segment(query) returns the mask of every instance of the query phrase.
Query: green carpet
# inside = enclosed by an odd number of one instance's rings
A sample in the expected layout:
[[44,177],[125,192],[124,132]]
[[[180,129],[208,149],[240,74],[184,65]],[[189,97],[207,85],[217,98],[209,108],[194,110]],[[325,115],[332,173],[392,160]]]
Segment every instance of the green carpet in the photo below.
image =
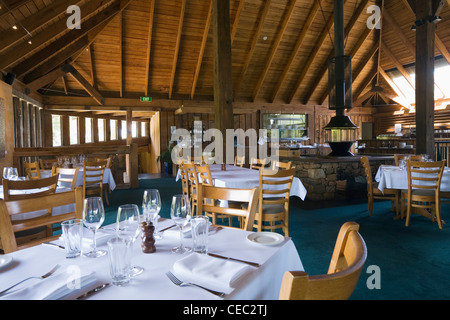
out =
[[[357,287],[351,299],[364,300],[399,300],[432,299],[450,299],[449,285],[450,281],[450,225],[444,225],[444,230],[439,230],[437,224],[421,216],[413,216],[409,227],[405,227],[404,220],[393,220],[393,214],[390,210],[391,204],[387,201],[375,202],[373,215],[369,217],[365,199],[314,203],[309,201],[302,202],[299,198],[292,197],[290,207],[290,235],[295,243],[306,272],[312,275],[326,273],[339,229],[347,221],[354,221],[360,224],[360,232],[366,242],[368,250],[368,257]],[[141,206],[143,191],[150,188],[159,189],[162,199],[162,208],[160,216],[170,218],[170,203],[172,195],[181,193],[181,184],[173,178],[162,178],[158,179],[140,180],[139,189],[113,191],[110,197],[110,205],[106,209],[106,223],[112,223],[116,220],[117,205],[131,203]],[[373,284],[374,272],[367,273],[368,267],[373,265],[379,267],[379,278],[380,288],[369,289],[366,283]],[[442,204],[443,219],[450,213],[450,204]]]

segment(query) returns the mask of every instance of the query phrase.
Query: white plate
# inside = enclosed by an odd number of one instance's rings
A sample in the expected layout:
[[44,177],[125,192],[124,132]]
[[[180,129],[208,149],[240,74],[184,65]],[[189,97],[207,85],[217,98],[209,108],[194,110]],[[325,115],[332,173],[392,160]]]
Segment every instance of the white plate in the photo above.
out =
[[283,236],[277,233],[269,232],[256,232],[248,235],[247,238],[251,242],[259,244],[268,246],[272,246],[277,245],[283,242],[285,239]]
[[5,255],[0,255],[0,270],[4,267],[5,267],[11,263],[13,259],[12,258],[11,256]]

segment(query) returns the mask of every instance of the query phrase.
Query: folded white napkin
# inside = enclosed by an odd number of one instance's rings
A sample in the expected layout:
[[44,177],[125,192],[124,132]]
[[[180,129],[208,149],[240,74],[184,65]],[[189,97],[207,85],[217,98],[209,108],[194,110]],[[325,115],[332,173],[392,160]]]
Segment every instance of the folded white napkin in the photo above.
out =
[[64,272],[60,274],[51,276],[45,279],[39,280],[33,284],[29,285],[22,289],[17,290],[16,288],[11,289],[11,293],[0,297],[0,299],[9,300],[54,300],[61,299],[70,295],[75,295],[74,298],[78,295],[80,295],[98,281],[95,276],[95,272],[81,272],[80,277],[74,277],[74,274]]
[[173,270],[175,274],[180,280],[193,283],[204,286],[211,289],[220,290],[226,293],[229,293],[243,276],[252,270],[250,266],[234,261],[216,258],[203,254],[197,253],[193,253],[175,262],[173,266]]
[[[97,247],[98,247],[105,244],[108,240],[116,235],[115,230],[111,229],[100,229],[102,230],[97,230],[95,234],[96,238],[96,243]],[[92,249],[93,247],[93,233],[92,231],[87,229],[83,229],[82,248],[85,249]],[[64,235],[61,235],[57,244],[63,245],[64,246],[65,244],[64,239]]]

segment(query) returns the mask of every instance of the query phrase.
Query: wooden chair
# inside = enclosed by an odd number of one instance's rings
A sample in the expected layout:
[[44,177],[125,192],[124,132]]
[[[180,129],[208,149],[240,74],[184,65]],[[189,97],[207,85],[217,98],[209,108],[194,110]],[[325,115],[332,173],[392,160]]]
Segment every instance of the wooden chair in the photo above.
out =
[[[402,190],[401,197],[402,204],[405,203],[406,207],[406,218],[405,225],[409,226],[411,216],[413,207],[417,209],[414,212],[429,218],[433,221],[437,220],[439,229],[443,229],[440,209],[441,203],[440,187],[443,171],[445,165],[444,161],[432,162],[408,161],[407,162],[408,184],[408,190]],[[404,208],[402,205],[402,216],[404,216]]]
[[[54,235],[19,245],[16,238],[15,233],[21,231],[28,230],[51,224],[58,224],[63,221],[77,218],[82,219],[82,208],[83,204],[82,193],[82,188],[80,187],[72,191],[44,195],[34,198],[30,198],[18,200],[0,200],[0,234],[2,246],[5,253],[9,253],[18,250],[40,244],[47,241],[56,240],[61,235]],[[53,216],[42,216],[17,223],[11,219],[12,216],[38,210],[51,210],[52,208],[74,204],[75,203],[76,210]]]
[[403,159],[408,159],[414,161],[420,161],[422,160],[422,156],[420,155],[400,154],[394,154],[394,159],[396,167],[397,166],[399,166],[399,161]]
[[198,214],[198,190],[199,184],[198,173],[196,169],[196,165],[193,163],[185,163],[184,166],[188,180],[189,180],[189,196],[191,203],[191,212],[192,216]]
[[[198,189],[199,198],[198,205],[198,213],[204,213],[204,214],[212,217],[212,224],[217,226],[217,218],[224,215],[233,217],[234,215],[246,222],[238,228],[231,226],[222,226],[224,227],[240,229],[250,231],[252,230],[256,212],[257,201],[259,193],[259,188],[256,187],[252,189],[239,189],[210,186],[201,184]],[[220,206],[220,200],[231,201],[244,202],[248,204],[246,208],[233,208]]]
[[396,189],[384,189],[383,192],[378,189],[378,183],[373,181],[372,173],[370,165],[369,160],[366,156],[362,156],[360,160],[364,168],[367,182],[367,187],[368,207],[369,215],[371,216],[373,212],[374,199],[391,200],[392,204],[392,211],[396,211],[396,218],[400,218],[400,191]]
[[27,175],[29,179],[41,179],[39,164],[38,162],[34,162],[30,163],[24,162],[24,166],[25,172]]
[[109,205],[109,201],[107,193],[104,187],[103,180],[104,172],[108,161],[84,161],[83,170],[83,199],[88,195],[97,195],[105,199],[107,205]]
[[73,191],[75,189],[78,176],[80,168],[79,167],[73,168],[65,168],[53,167],[52,170],[52,175],[56,175],[57,174],[59,175],[58,184],[62,187],[69,188]]
[[195,167],[197,171],[199,179],[203,185],[208,185],[212,186],[213,184],[213,180],[210,168],[210,166],[206,164],[202,164],[204,165],[195,165]]
[[284,170],[288,170],[292,168],[292,161],[286,162],[282,162],[274,160],[272,166],[272,170],[276,170],[280,169]]
[[[38,198],[45,195],[54,194],[57,188],[58,176],[53,176],[48,178],[32,180],[22,180],[14,181],[3,179],[3,199],[6,201]],[[34,228],[25,232],[19,232],[16,237],[19,244],[27,243],[53,234],[54,230],[53,225],[50,224],[45,227]],[[43,216],[51,216],[52,210],[42,211],[37,210],[33,212],[32,217]],[[14,216],[14,224],[26,223],[29,219],[29,218],[18,216]]]
[[39,163],[41,171],[42,170],[47,170],[52,169],[52,168],[55,163],[57,163],[57,159],[39,159]]
[[189,180],[184,162],[181,162],[179,165],[179,169],[181,178],[182,186],[182,194],[184,194],[190,197],[189,186]]
[[295,171],[295,168],[285,170],[280,170],[274,171],[267,169],[260,170],[259,177],[259,184],[260,192],[256,217],[254,226],[258,232],[265,231],[273,231],[281,228],[285,236],[289,237],[289,203],[290,191]]
[[250,163],[250,168],[253,169],[258,169],[263,168],[266,164],[266,159],[263,159],[251,158]]
[[235,158],[234,165],[237,166],[243,167],[245,163],[245,155],[240,157],[239,158],[236,154]]
[[363,267],[367,257],[367,248],[364,240],[358,231],[360,226],[354,222],[346,222],[340,229],[335,246],[327,274],[319,275],[309,275],[305,272],[301,271],[287,271],[284,275],[281,286],[279,297],[280,300],[345,300],[349,298],[353,292],[358,282]]

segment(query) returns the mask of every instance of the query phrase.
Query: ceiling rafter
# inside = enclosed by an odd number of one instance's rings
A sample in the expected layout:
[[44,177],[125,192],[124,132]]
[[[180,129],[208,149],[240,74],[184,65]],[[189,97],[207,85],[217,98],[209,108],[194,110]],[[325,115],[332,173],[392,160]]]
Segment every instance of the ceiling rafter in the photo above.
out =
[[61,68],[66,72],[69,73],[88,93],[98,104],[103,105],[104,105],[104,100],[101,94],[79,73],[77,69],[76,69],[71,65],[66,65]]
[[[32,41],[31,45],[27,42],[21,42],[17,44],[10,50],[4,53],[0,54],[0,69],[5,69],[30,56],[38,49],[42,48],[46,45],[54,40],[54,38],[68,31],[65,19],[61,19],[50,26],[41,30],[33,35]],[[86,12],[87,14],[82,16],[81,24],[93,15],[93,13],[107,6],[112,0],[107,1],[103,0],[93,0],[84,4],[80,8],[81,12]]]
[[94,55],[93,46],[91,43],[86,50],[88,54],[90,78],[91,80],[90,82],[93,87],[96,87],[95,72],[95,68]]
[[120,9],[120,1],[116,0],[111,6],[109,6],[83,23],[83,28],[70,30],[70,31],[43,49],[33,55],[13,68],[13,71],[17,76],[19,78],[33,70],[51,58],[88,33],[102,23],[108,20],[116,14]]
[[[334,56],[334,50],[332,49],[328,57],[322,66],[320,71],[313,84],[307,94],[303,100],[304,104],[308,103],[312,96],[316,90],[319,84],[327,72],[328,70],[328,60]],[[365,10],[369,0],[363,0],[358,7],[356,11],[352,16],[345,29],[345,39],[349,36],[350,31],[351,31],[358,20]],[[320,100],[324,101],[326,97]],[[320,101],[319,104],[323,104]],[[328,93],[325,94],[328,95]]]
[[234,97],[236,97],[240,88],[240,86],[244,77],[246,73],[251,59],[261,32],[264,24],[265,19],[268,13],[270,5],[272,0],[266,0],[268,1],[264,1],[264,8],[259,19],[259,21],[257,29],[254,35],[253,34],[253,39],[249,50],[248,51],[246,58],[244,62],[243,68],[238,79],[237,80],[234,87]]
[[297,2],[297,0],[291,0],[289,6],[288,10],[285,17],[284,17],[282,25],[278,33],[271,50],[270,54],[268,58],[253,92],[252,101],[254,101],[259,92],[268,72],[274,57],[280,44],[282,38],[285,32],[289,22],[291,18]]
[[[150,73],[150,67],[151,51],[152,41],[153,25],[154,11],[155,1],[157,0],[151,0],[149,14],[149,23],[148,34],[146,52],[147,52],[146,61],[146,67],[145,88],[145,96],[148,96],[149,89]],[[121,36],[122,38],[122,33]]]
[[41,10],[39,15],[34,15],[27,18],[20,22],[23,28],[19,28],[14,32],[10,32],[2,35],[0,39],[0,52],[3,52],[11,47],[15,44],[22,40],[30,37],[29,33],[32,34],[39,28],[43,25],[49,23],[53,21],[62,15],[65,14],[68,6],[74,4],[76,4],[81,1],[79,0],[75,2],[71,0],[58,0]]
[[210,1],[210,4],[204,29],[198,57],[196,65],[190,94],[190,98],[193,99],[194,97],[195,92],[199,74],[203,58],[204,51],[205,49],[209,31],[211,22],[212,12],[212,1]]
[[237,29],[237,28],[239,21],[240,14],[244,5],[245,1],[246,0],[239,0],[238,7],[236,11],[235,19],[234,20],[231,29],[231,33],[230,38],[231,36],[231,44],[233,44],[233,40],[234,40]]
[[276,85],[275,89],[272,94],[271,100],[272,104],[277,97],[283,83],[299,50],[304,41],[308,31],[311,26],[318,11],[320,7],[319,1],[314,1],[313,7],[311,9],[309,13],[306,21],[296,42],[295,46],[285,67],[281,76]]
[[411,76],[410,75],[387,46],[382,40],[381,45],[381,49],[401,73],[403,76],[412,87],[414,90],[415,88],[415,83]]
[[11,4],[8,4],[7,7],[2,6],[0,9],[0,19],[7,15],[11,12],[19,8],[23,5],[31,1],[32,0],[19,0],[21,1],[17,1]]
[[180,12],[180,16],[178,24],[177,39],[176,38],[175,50],[173,59],[172,68],[169,87],[169,99],[171,99],[172,95],[174,82],[175,80],[175,76],[178,58],[179,49],[181,40],[183,23],[184,19],[186,4],[186,0],[181,0],[182,3]]

